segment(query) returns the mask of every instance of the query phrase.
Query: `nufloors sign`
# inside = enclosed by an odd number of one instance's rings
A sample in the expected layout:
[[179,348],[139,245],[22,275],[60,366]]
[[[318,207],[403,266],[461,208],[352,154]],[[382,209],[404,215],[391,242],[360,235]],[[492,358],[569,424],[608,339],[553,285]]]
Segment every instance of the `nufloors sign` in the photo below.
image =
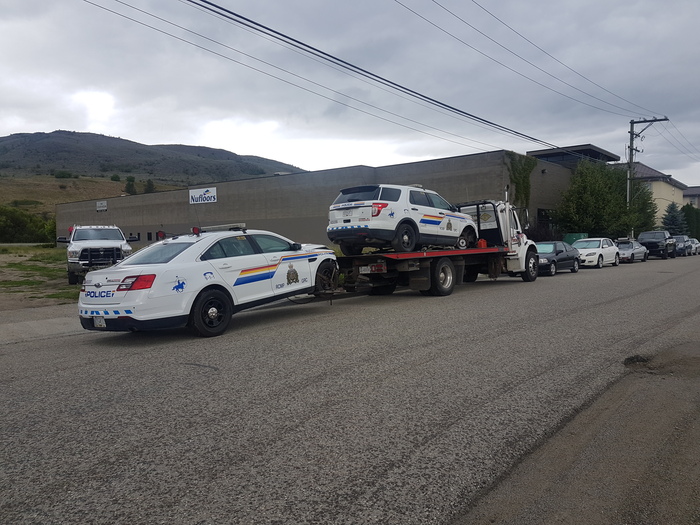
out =
[[189,204],[212,203],[217,203],[217,194],[215,186],[214,188],[205,188],[199,189],[189,190]]

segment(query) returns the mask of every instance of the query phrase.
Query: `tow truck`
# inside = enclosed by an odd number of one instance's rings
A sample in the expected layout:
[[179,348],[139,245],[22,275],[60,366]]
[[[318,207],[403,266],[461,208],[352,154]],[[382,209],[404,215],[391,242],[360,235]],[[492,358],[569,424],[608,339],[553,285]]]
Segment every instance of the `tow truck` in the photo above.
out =
[[387,295],[392,293],[400,286],[405,286],[424,295],[446,296],[452,293],[456,285],[476,281],[481,273],[494,280],[503,274],[513,277],[520,276],[525,283],[535,281],[538,274],[538,257],[536,245],[524,233],[515,207],[508,203],[507,190],[505,201],[483,200],[457,204],[459,211],[472,216],[478,228],[477,247],[464,249],[450,248],[429,248],[413,252],[397,252],[382,250],[360,255],[338,257],[339,285],[347,291],[365,292],[371,295]]

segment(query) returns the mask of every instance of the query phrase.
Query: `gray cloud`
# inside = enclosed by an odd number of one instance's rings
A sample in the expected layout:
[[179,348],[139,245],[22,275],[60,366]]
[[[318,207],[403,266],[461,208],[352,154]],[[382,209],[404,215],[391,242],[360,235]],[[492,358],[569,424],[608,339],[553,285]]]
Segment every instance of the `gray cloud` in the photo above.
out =
[[[38,0],[5,0],[0,27],[0,43],[6,51],[0,59],[0,134],[66,129],[99,132],[141,142],[202,144],[272,158],[312,170],[354,164],[377,165],[503,148],[523,152],[543,146],[504,135],[395,95],[197,9],[185,1],[132,0],[140,12],[114,0],[93,0],[97,4],[157,28],[149,28],[82,1],[45,3]],[[694,24],[700,17],[700,3],[693,0],[672,0],[663,4],[642,0],[615,6],[603,0],[584,2],[544,0],[535,4],[506,0],[495,6],[480,2],[503,21],[579,73],[572,72],[521,38],[472,2],[457,0],[424,1],[358,0],[354,2],[221,0],[219,4],[386,78],[478,116],[559,146],[591,142],[625,158],[630,119],[668,115],[672,124],[656,124],[647,130],[637,159],[690,185],[700,185],[699,73],[696,66],[700,37]],[[505,47],[550,73],[546,74],[512,54]],[[113,105],[98,108],[100,99]],[[465,23],[490,36],[491,41]]]

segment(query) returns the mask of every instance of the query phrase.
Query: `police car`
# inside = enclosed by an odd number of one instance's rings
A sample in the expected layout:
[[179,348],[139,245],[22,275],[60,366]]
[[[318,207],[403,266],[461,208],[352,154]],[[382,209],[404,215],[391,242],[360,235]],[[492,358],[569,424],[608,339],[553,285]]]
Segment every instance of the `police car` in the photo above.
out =
[[460,249],[475,247],[477,240],[477,228],[471,216],[464,214],[434,191],[417,186],[405,186],[386,184],[374,184],[343,189],[329,208],[328,239],[338,244],[343,254],[350,256],[360,254],[365,247],[392,248],[398,252],[411,252],[427,246],[454,246]]
[[108,331],[137,331],[189,326],[198,334],[205,337],[218,336],[226,330],[235,312],[284,298],[302,294],[320,295],[331,292],[337,279],[337,268],[334,251],[320,245],[299,244],[272,232],[238,228],[233,230],[201,232],[195,227],[193,233],[165,239],[144,248],[112,267],[89,272],[84,279],[78,306],[81,324],[85,329]]

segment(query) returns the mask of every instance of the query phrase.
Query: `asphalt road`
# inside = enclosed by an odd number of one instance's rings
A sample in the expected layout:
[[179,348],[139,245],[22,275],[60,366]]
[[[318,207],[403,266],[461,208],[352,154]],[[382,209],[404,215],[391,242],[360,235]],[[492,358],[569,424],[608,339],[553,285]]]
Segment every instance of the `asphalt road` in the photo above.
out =
[[460,286],[450,297],[434,298],[405,290],[386,297],[352,296],[302,305],[285,302],[235,315],[232,328],[220,338],[200,339],[185,332],[123,334],[82,331],[73,305],[4,312],[0,325],[0,523],[87,523],[250,524],[254,523],[393,524],[459,523],[473,503],[502,481],[505,475],[630,370],[622,364],[629,355],[654,355],[667,348],[698,343],[700,257],[689,257],[539,277],[533,284],[507,277]]

